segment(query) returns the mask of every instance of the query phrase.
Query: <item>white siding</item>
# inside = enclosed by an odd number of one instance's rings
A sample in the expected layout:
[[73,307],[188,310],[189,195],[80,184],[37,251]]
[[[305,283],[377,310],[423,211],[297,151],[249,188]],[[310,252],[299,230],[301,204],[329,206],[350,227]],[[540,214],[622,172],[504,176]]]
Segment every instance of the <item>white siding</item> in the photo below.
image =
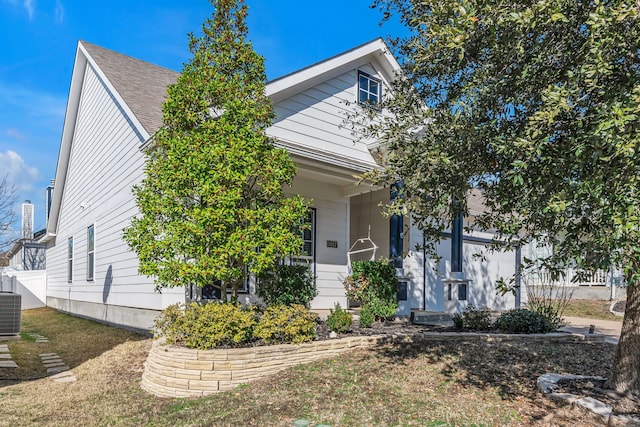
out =
[[[161,309],[174,299],[170,295],[183,295],[182,290],[165,292],[166,296],[153,292],[153,281],[137,274],[138,261],[135,255],[122,240],[122,231],[137,212],[134,199],[131,192],[132,186],[142,180],[144,159],[139,147],[143,141],[92,68],[88,66],[83,86],[62,202],[60,218],[55,244],[48,248],[48,297],[112,305],[157,309]],[[95,228],[95,269],[93,281],[87,281],[87,227],[93,224]],[[73,283],[67,282],[67,243],[69,236],[74,238]]]
[[[381,189],[381,190],[366,192],[351,198],[351,204],[350,219],[351,223],[350,234],[350,247],[359,239],[367,238],[370,228],[370,238],[378,248],[375,254],[376,260],[382,257],[389,258],[390,223],[390,219],[382,215],[382,206],[390,201],[390,189]],[[353,255],[352,260],[366,260],[371,259],[372,251]],[[372,246],[367,242],[356,244],[354,250],[367,248]]]
[[[308,149],[373,165],[375,164],[364,143],[355,141],[351,130],[345,124],[346,113],[352,110],[352,106],[356,100],[356,92],[357,68],[346,73],[279,102],[274,106],[277,118],[273,125],[266,131],[269,135],[278,139],[288,147]],[[371,74],[377,74],[374,68],[368,65],[358,68]]]
[[[336,302],[340,303],[342,307],[346,307],[347,302],[344,290],[343,281],[347,274],[347,261],[346,253],[348,249],[348,208],[349,198],[343,197],[339,187],[329,184],[312,181],[296,177],[291,192],[312,200],[311,206],[316,209],[316,284],[319,294],[312,302],[312,308],[319,309],[333,308]],[[326,247],[329,240],[338,241],[337,248]]]
[[[473,304],[478,307],[485,306],[493,310],[501,310],[515,308],[515,299],[511,293],[500,297],[495,290],[496,281],[501,278],[508,279],[513,276],[515,269],[515,251],[503,252],[492,252],[487,249],[484,244],[465,240],[463,244],[463,269],[465,278],[471,280],[468,290],[468,304]],[[445,311],[444,289],[445,285],[443,281],[447,276],[451,266],[450,261],[451,248],[449,238],[440,242],[437,247],[438,256],[442,257],[438,264],[428,256],[423,276],[424,251],[411,250],[405,260],[405,270],[411,273],[411,282],[409,290],[409,297],[411,308],[417,308],[432,311]],[[422,233],[413,226],[410,233],[410,249],[423,244]],[[485,239],[489,239],[493,236],[488,233],[475,232],[473,236]],[[426,305],[423,299],[423,292],[426,299]]]
[[[406,255],[403,261],[403,265],[408,281],[408,298],[405,304],[400,304],[399,312],[404,315],[408,315],[411,309],[423,310],[424,304],[424,277],[423,273],[424,265],[424,251],[416,249],[423,246],[422,233],[415,227],[409,227],[404,239]],[[437,297],[429,293],[426,294],[427,300]],[[405,225],[409,221],[405,216]]]

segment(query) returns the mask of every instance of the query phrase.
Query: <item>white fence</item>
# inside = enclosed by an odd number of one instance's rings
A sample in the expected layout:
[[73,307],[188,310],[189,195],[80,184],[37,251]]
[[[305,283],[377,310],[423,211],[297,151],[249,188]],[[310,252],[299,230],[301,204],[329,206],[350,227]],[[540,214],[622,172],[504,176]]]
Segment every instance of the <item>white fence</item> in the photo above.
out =
[[46,306],[46,270],[34,270],[20,271],[9,269],[0,270],[0,291],[17,293],[22,296],[22,309],[28,309],[42,307]]
[[592,274],[585,277],[579,271],[572,269],[566,269],[563,275],[554,280],[549,272],[543,271],[539,271],[529,275],[529,280],[536,286],[544,284],[558,286],[609,286],[612,284],[615,286],[623,286],[623,281],[621,273],[598,270]]

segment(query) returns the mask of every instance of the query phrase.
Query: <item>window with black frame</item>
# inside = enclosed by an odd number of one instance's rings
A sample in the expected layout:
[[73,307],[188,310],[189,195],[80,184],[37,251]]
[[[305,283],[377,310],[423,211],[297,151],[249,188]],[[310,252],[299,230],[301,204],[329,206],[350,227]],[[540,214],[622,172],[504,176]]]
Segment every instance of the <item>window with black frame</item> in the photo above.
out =
[[381,99],[381,80],[369,74],[362,71],[358,71],[358,101],[360,104],[371,105],[378,105]]
[[290,257],[290,264],[299,264],[308,265],[312,269],[314,268],[316,257],[316,235],[316,208],[310,208],[307,213],[307,215],[303,223],[304,226],[301,231],[301,235],[303,243],[302,254],[296,256]]

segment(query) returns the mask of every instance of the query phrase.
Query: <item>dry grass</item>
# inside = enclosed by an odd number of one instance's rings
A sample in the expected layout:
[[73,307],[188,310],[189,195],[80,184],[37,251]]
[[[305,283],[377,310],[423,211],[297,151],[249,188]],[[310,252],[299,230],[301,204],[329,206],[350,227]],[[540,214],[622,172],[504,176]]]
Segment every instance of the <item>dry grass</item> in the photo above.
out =
[[[72,368],[78,366],[110,349],[119,344],[129,340],[140,340],[145,338],[139,335],[125,330],[112,328],[102,324],[87,321],[59,313],[47,308],[24,310],[22,316],[21,329],[22,341],[12,341],[8,342],[13,359],[18,360],[19,369],[0,370],[0,385],[5,384],[13,379],[21,381],[40,378],[46,376],[46,371],[41,362],[39,354],[46,353],[56,353]],[[49,339],[49,343],[34,343],[35,339],[29,337],[27,333],[37,333]]]
[[571,300],[563,314],[564,316],[573,317],[578,317],[594,319],[619,321],[622,322],[622,317],[612,314],[609,310],[611,302],[606,300]]
[[[613,358],[613,347],[606,344],[558,344],[552,345],[505,343],[435,343],[418,346],[390,346],[372,350],[349,353],[336,358],[294,368],[275,376],[210,397],[190,400],[156,398],[140,390],[139,383],[150,340],[80,319],[70,318],[58,321],[60,314],[48,310],[41,313],[40,321],[46,322],[51,340],[50,349],[60,352],[67,347],[66,358],[80,357],[72,368],[78,380],[73,383],[56,383],[46,378],[0,387],[0,425],[13,426],[45,425],[52,426],[107,425],[130,426],[150,425],[167,426],[291,426],[295,419],[303,418],[336,426],[439,426],[598,425],[596,420],[587,415],[560,408],[543,397],[536,389],[535,382],[538,375],[549,371],[582,374],[606,375]],[[40,352],[41,343],[9,343],[12,355],[17,344],[25,346],[25,352]],[[56,322],[61,328],[66,323],[70,334],[55,334],[53,326]],[[74,340],[76,348],[69,349],[63,339]],[[101,351],[97,348],[96,340],[105,343]],[[36,332],[46,336],[44,326]],[[25,322],[31,322],[30,315],[25,313]],[[14,357],[21,365],[22,359]]]

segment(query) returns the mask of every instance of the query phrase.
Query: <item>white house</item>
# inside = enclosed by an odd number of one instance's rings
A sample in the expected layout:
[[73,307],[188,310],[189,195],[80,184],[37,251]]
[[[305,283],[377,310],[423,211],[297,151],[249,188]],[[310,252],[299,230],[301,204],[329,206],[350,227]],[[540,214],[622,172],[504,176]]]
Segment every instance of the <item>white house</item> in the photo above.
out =
[[[51,208],[45,236],[42,240],[47,246],[47,304],[57,309],[135,329],[148,329],[159,310],[173,303],[185,301],[185,289],[170,289],[155,293],[152,279],[139,275],[137,258],[122,239],[122,231],[138,211],[130,189],[143,179],[144,159],[142,148],[162,123],[161,107],[169,84],[175,82],[178,73],[82,41],[78,43],[58,162]],[[404,272],[399,314],[408,315],[411,309],[440,311],[458,309],[468,302],[497,309],[514,307],[513,297],[497,298],[494,289],[496,279],[513,275],[516,254],[489,254],[485,262],[474,258],[491,236],[486,233],[464,237],[465,276],[471,279],[464,300],[446,301],[444,278],[449,270],[448,260],[437,266],[415,247],[423,242],[422,234],[405,221],[403,226],[391,228],[389,219],[381,217],[379,203],[389,200],[390,189],[373,189],[365,185],[357,186],[355,176],[378,166],[366,144],[354,140],[350,130],[343,126],[346,113],[353,110],[353,104],[363,99],[377,100],[400,68],[382,40],[378,39],[268,83],[266,90],[274,105],[277,118],[268,131],[278,145],[287,149],[299,168],[291,191],[313,200],[313,229],[306,242],[312,249],[312,258],[319,294],[312,303],[312,309],[332,309],[335,303],[347,304],[342,282],[348,271],[349,249],[361,239],[359,249],[377,246],[376,255],[389,257],[391,251],[402,251]],[[446,261],[449,255],[449,245],[447,240],[439,246]],[[359,252],[360,257],[369,258],[373,252]],[[253,285],[250,281],[247,295],[251,294]]]

